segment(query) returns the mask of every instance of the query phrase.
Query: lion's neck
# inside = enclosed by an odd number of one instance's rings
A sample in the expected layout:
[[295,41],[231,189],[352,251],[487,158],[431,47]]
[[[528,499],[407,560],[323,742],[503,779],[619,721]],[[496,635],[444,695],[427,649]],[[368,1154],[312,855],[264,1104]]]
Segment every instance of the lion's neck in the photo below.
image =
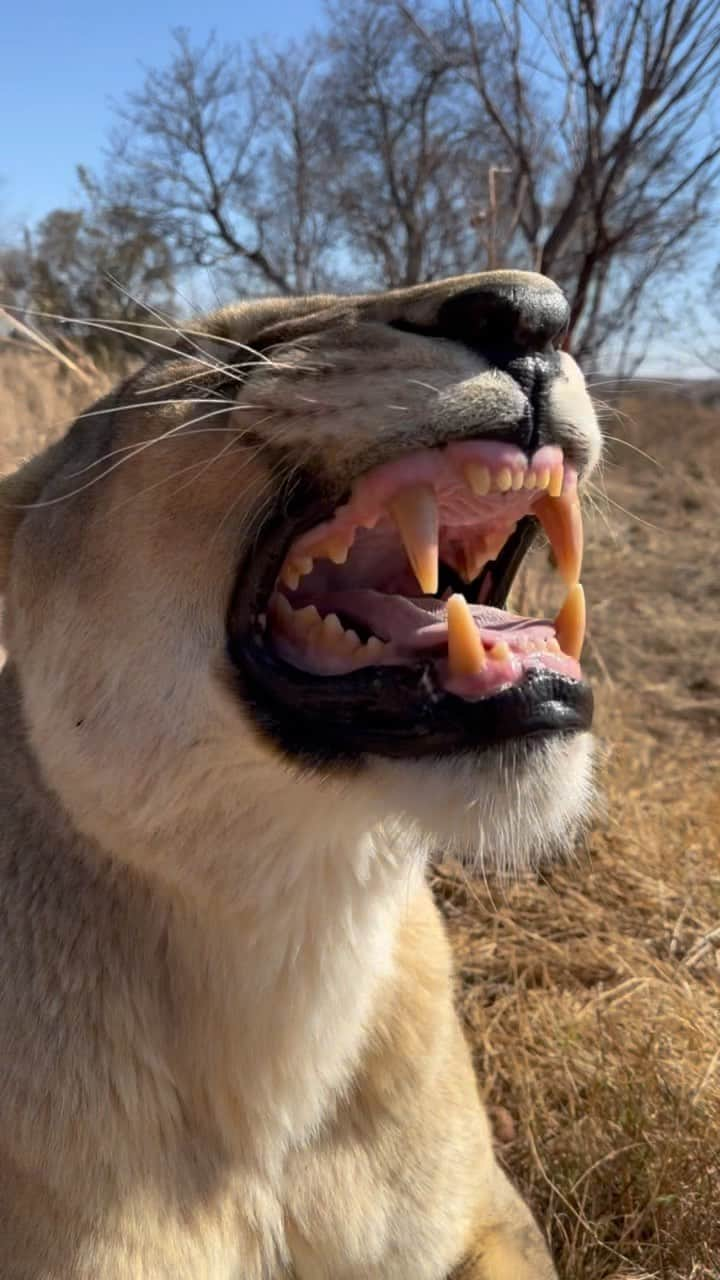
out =
[[264,829],[243,833],[248,871],[241,900],[226,914],[180,908],[174,911],[172,960],[182,993],[177,1014],[188,1024],[183,1042],[189,1047],[185,1066],[192,1078],[216,1081],[210,1094],[216,1107],[232,1106],[239,1093],[264,1130],[283,1124],[288,1141],[296,1141],[317,1123],[358,1065],[377,992],[392,973],[395,935],[421,877],[419,861],[399,859],[375,836],[349,824],[344,833],[326,821],[324,832],[300,813],[292,825],[264,823]]
[[[28,747],[14,682],[6,671],[0,682],[6,728],[0,759],[15,764],[3,774],[18,787],[18,813],[34,815],[0,831],[0,872],[19,930],[2,943],[9,967],[27,968],[26,917],[42,938],[52,938],[52,964],[32,975],[39,991],[47,989],[47,1009],[55,1009],[58,973],[65,975],[62,990],[87,993],[80,1003],[90,1018],[87,1035],[106,1027],[101,1078],[121,1091],[132,1061],[136,1089],[123,1114],[137,1113],[139,1128],[153,1129],[159,1099],[178,1096],[198,1124],[228,1138],[234,1131],[245,1152],[253,1149],[257,1133],[276,1154],[318,1122],[358,1064],[377,991],[393,972],[395,936],[422,879],[422,859],[383,840],[380,827],[369,830],[368,804],[309,787],[297,779],[269,789],[246,784],[244,797],[227,784],[206,813],[152,847],[150,877],[115,851],[106,858],[78,831],[43,782]],[[36,1081],[39,1093],[73,1066],[72,1054],[64,1065],[57,1035],[49,1027],[46,1071],[38,1065]],[[97,1122],[115,1144],[125,1131]],[[78,1034],[78,1009],[67,1008],[68,1023]],[[99,1086],[96,1103],[107,1118],[108,1104]],[[171,864],[180,875],[172,885],[163,873]],[[22,880],[2,869],[17,864],[23,867]],[[46,943],[31,953],[44,958]],[[28,842],[35,828],[43,838]]]

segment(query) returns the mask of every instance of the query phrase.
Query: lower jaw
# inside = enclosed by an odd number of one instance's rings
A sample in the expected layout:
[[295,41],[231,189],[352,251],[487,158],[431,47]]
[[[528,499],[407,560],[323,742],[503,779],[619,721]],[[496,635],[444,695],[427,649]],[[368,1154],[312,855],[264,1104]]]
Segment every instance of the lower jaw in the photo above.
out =
[[545,665],[528,665],[519,680],[494,692],[468,692],[445,685],[435,663],[369,668],[329,679],[313,678],[260,646],[231,637],[230,650],[237,690],[259,726],[284,753],[309,763],[356,762],[369,755],[406,759],[474,753],[521,740],[530,744],[557,735],[587,731],[592,725],[593,699],[590,687],[581,679]]

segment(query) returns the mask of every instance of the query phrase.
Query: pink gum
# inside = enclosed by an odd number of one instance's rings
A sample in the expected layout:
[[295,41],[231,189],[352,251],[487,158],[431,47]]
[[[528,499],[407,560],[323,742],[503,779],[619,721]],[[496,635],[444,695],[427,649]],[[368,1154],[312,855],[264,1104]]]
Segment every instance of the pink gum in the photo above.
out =
[[[577,472],[571,464],[564,462],[562,448],[552,445],[541,446],[529,459],[520,449],[504,441],[471,441],[451,442],[443,448],[423,450],[381,465],[362,475],[355,483],[351,497],[345,505],[338,508],[333,517],[308,531],[294,542],[291,553],[295,557],[311,554],[314,547],[337,535],[354,533],[357,527],[372,528],[384,513],[386,507],[401,490],[427,484],[437,490],[465,485],[463,469],[471,464],[486,466],[493,474],[506,467],[514,474],[518,472],[563,469],[563,493],[568,493],[577,487]],[[541,491],[526,490],[523,495],[528,506]],[[501,499],[506,495],[493,494]]]

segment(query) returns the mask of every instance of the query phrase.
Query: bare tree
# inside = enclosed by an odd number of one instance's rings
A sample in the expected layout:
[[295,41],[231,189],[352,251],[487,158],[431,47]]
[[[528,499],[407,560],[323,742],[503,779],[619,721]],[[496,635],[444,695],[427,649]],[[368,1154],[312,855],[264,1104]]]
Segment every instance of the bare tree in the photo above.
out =
[[142,87],[121,104],[102,195],[107,210],[132,211],[184,267],[217,267],[232,292],[305,292],[338,287],[400,286],[487,266],[528,266],[554,276],[568,291],[572,306],[571,343],[585,359],[631,341],[639,348],[659,321],[648,299],[661,280],[685,269],[713,220],[720,174],[720,105],[712,101],[720,76],[720,12],[713,0],[548,0],[330,0],[325,28],[299,45],[224,46],[212,38],[198,48],[179,30],[167,66],[148,70]]
[[428,43],[407,22],[394,4],[385,0],[351,0],[331,9],[330,55],[324,90],[337,133],[332,188],[348,246],[361,261],[367,280],[400,287],[478,266],[478,233],[474,217],[483,202],[485,175],[491,156],[480,130],[469,126],[473,98],[454,70],[452,49],[459,34],[457,16],[439,9],[429,16],[434,39]]
[[[720,124],[712,112],[720,73],[720,13],[714,0],[569,0],[512,0],[480,7],[467,0],[457,0],[463,35],[452,50],[458,75],[474,88],[483,118],[492,122],[496,143],[510,172],[509,185],[526,264],[556,277],[567,289],[572,302],[571,340],[578,355],[595,355],[611,337],[636,324],[650,285],[664,272],[679,271],[693,251],[699,234],[709,223],[720,170]],[[439,55],[451,53],[412,5],[398,4],[409,24]]]

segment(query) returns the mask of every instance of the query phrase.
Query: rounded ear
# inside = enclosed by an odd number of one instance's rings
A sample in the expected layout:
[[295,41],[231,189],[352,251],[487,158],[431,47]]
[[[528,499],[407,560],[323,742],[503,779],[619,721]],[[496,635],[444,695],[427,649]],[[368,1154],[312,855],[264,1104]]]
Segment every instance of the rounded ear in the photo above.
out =
[[15,534],[28,508],[37,501],[46,484],[58,465],[60,452],[59,444],[55,444],[23,465],[19,470],[0,479],[0,594],[5,593],[9,576],[12,548]]

